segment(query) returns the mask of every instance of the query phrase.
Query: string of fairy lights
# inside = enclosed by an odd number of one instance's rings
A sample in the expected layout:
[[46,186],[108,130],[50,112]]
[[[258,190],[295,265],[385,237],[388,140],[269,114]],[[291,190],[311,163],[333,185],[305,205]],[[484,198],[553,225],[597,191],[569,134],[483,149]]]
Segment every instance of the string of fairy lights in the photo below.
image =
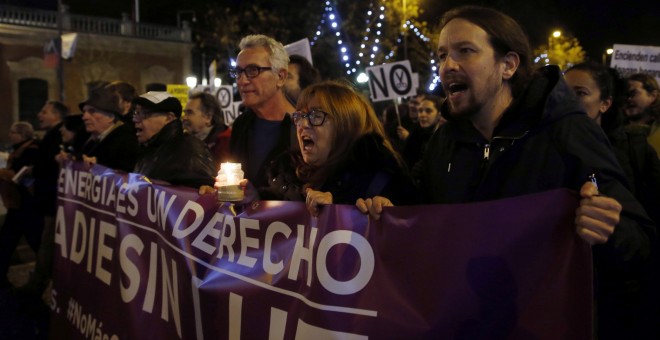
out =
[[[350,47],[341,28],[342,27],[341,18],[336,8],[334,1],[327,0],[324,4],[324,12],[310,43],[313,47],[324,34],[329,34],[335,37],[339,53],[339,57],[347,75],[358,75],[358,81],[365,81],[364,68],[376,65],[381,54],[382,56],[381,64],[395,59],[396,48],[386,51],[382,46],[381,41],[386,23],[386,0],[371,3],[367,12],[366,27],[355,52],[350,51]],[[431,38],[411,21],[407,19],[397,40],[398,46],[402,43],[404,34],[411,33],[425,43],[429,43]],[[432,78],[427,89],[431,92],[438,84],[437,68],[432,53],[429,54]]]

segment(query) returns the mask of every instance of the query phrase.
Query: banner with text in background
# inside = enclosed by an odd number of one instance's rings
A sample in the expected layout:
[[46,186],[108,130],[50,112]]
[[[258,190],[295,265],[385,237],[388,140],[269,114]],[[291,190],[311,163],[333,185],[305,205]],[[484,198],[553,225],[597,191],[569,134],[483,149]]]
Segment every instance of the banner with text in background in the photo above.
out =
[[577,236],[572,225],[578,197],[572,192],[561,190],[490,202],[450,205],[428,205],[386,208],[380,221],[373,221],[348,205],[325,205],[317,218],[310,216],[302,202],[257,201],[247,207],[216,202],[214,195],[199,196],[194,189],[153,184],[140,175],[118,173],[97,165],[87,171],[82,163],[69,163],[60,173],[56,228],[51,328],[53,339],[371,339],[396,338],[414,339],[465,338],[582,339],[591,338],[592,276],[590,247]]
[[652,76],[660,83],[660,46],[646,46],[636,45],[614,44],[610,65],[612,68],[616,69],[621,77],[625,78],[637,73],[644,73]]

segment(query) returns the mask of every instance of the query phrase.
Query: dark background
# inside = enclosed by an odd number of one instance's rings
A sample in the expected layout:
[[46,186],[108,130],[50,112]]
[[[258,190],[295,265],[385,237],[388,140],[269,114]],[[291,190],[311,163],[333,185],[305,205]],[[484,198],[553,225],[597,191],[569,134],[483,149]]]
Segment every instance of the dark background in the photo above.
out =
[[[429,28],[433,29],[444,11],[455,6],[466,4],[479,4],[500,9],[515,18],[526,30],[534,47],[545,42],[552,31],[558,29],[577,38],[587,53],[588,58],[600,61],[605,50],[615,44],[647,45],[660,46],[660,0],[633,0],[607,1],[585,0],[520,0],[481,1],[451,0],[419,0],[419,5],[424,11],[420,18],[428,23]],[[177,25],[177,11],[193,10],[197,13],[197,18],[201,19],[206,8],[211,3],[235,7],[252,1],[247,0],[227,0],[223,1],[195,0],[141,0],[140,5],[140,22]],[[71,13],[120,18],[123,11],[132,16],[135,0],[63,0],[64,4],[68,5]],[[57,0],[0,0],[1,4],[56,9]],[[288,6],[289,0],[274,0],[269,2],[270,6]],[[309,0],[318,2],[318,13],[309,16],[316,17],[323,9],[325,0]],[[179,15],[182,20],[190,20],[190,14],[183,13]],[[302,39],[305,32],[300,32]]]

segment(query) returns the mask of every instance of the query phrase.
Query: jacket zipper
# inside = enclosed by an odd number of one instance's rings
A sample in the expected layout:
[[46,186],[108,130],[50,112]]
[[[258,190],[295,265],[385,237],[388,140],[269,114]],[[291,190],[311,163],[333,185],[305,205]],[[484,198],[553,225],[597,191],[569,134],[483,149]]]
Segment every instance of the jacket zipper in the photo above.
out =
[[513,137],[504,137],[496,136],[491,139],[490,143],[486,143],[484,146],[484,156],[483,160],[488,161],[490,157],[490,148],[493,142],[497,139],[507,139],[512,140],[511,145],[512,145],[518,140],[524,137],[528,134],[529,131],[525,131],[522,135]]

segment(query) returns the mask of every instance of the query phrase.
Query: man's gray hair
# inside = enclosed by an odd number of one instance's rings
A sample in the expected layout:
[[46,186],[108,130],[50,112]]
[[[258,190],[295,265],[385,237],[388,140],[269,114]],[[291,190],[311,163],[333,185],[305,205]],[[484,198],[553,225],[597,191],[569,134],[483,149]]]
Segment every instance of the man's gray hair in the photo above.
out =
[[284,48],[283,44],[272,38],[264,35],[248,35],[241,40],[239,44],[240,51],[250,48],[262,47],[269,51],[270,56],[269,59],[273,72],[277,73],[281,70],[288,70],[289,58],[288,54]]

